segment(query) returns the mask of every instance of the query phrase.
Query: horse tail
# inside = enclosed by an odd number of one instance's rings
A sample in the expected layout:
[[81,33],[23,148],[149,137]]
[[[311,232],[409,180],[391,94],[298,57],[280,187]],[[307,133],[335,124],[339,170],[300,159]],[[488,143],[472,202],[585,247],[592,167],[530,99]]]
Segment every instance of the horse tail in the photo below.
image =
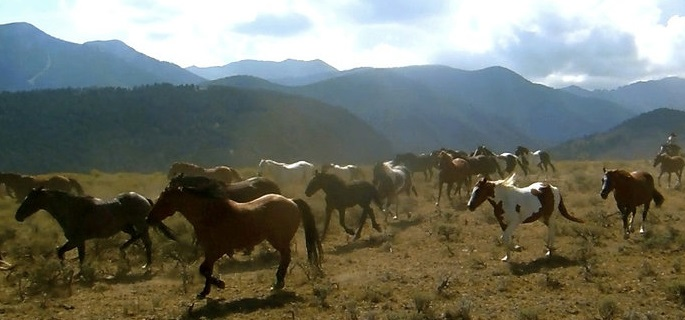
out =
[[[176,237],[171,229],[166,225],[162,222],[160,221],[152,225],[165,236],[171,240],[175,241],[179,241],[177,237]],[[154,203],[152,199],[146,197],[147,202],[153,207]]]
[[305,238],[308,258],[310,265],[314,266],[319,271],[321,271],[321,263],[323,259],[323,250],[316,226],[315,220],[310,207],[303,199],[293,199],[300,211],[305,234]]
[[560,203],[559,201],[558,209],[563,217],[564,217],[574,222],[580,223],[584,223],[584,220],[575,217],[570,214],[565,206],[563,201],[563,197],[559,193],[560,199]]
[[78,195],[84,195],[85,193],[83,188],[81,184],[76,180],[72,178],[68,178],[70,186],[75,189]]
[[653,199],[657,208],[662,206],[661,205],[664,203],[665,199],[663,195],[656,189],[653,189],[652,196]]

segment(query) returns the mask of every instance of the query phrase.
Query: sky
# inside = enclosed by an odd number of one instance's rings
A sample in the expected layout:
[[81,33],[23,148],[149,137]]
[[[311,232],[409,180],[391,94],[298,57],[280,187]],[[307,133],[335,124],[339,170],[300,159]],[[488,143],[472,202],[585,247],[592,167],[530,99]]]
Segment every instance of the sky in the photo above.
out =
[[254,0],[246,1],[210,0],[0,0],[0,23],[27,22],[56,38],[76,43],[99,40],[120,40],[143,54],[184,67],[195,65],[201,67],[219,66],[246,59],[270,61],[319,59],[340,70],[367,67],[385,68],[415,65],[438,64],[465,70],[476,70],[493,66],[503,66],[534,82],[556,88],[577,85],[587,89],[612,89],[639,81],[655,80],[671,76],[685,77],[685,0],[366,0]]

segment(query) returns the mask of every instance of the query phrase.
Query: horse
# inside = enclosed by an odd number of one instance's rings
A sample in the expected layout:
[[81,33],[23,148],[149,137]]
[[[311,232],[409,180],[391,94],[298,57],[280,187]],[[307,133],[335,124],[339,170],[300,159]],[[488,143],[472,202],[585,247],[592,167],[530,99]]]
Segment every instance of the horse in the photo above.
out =
[[296,181],[307,182],[312,175],[315,169],[314,165],[305,161],[299,161],[288,164],[267,159],[261,159],[258,165],[258,176],[270,175],[278,183],[289,183]]
[[224,255],[232,256],[236,250],[249,249],[266,240],[280,253],[280,260],[272,290],[281,290],[285,285],[285,276],[291,260],[291,251],[290,244],[302,221],[309,264],[320,272],[323,252],[316,228],[316,224],[309,205],[301,199],[291,199],[275,194],[268,194],[246,203],[242,203],[189,188],[177,187],[167,187],[161,193],[148,215],[147,222],[152,225],[159,224],[164,219],[179,211],[193,226],[198,242],[203,249],[205,257],[199,268],[199,272],[206,278],[204,289],[196,296],[201,299],[207,297],[213,284],[222,290],[226,284],[212,275],[214,263]]
[[361,168],[355,165],[340,165],[332,163],[322,164],[321,172],[326,173],[332,173],[344,178],[348,179],[349,181],[358,180],[363,180],[365,177],[364,173]]
[[33,188],[44,187],[48,189],[66,191],[78,195],[84,195],[84,190],[80,183],[76,180],[62,175],[57,175],[49,177],[40,177],[28,175],[24,175],[15,173],[0,173],[0,183],[5,184],[7,192],[9,196],[15,198],[17,203],[21,202],[29,193]]
[[644,226],[652,199],[657,207],[660,207],[665,200],[662,194],[655,188],[653,176],[647,172],[641,171],[637,171],[629,172],[625,170],[618,169],[610,170],[603,168],[604,174],[602,180],[602,187],[600,193],[601,199],[607,199],[609,193],[614,191],[614,198],[618,208],[622,216],[624,238],[628,239],[633,230],[633,223],[637,208],[637,206],[643,205],[642,220],[642,224],[640,230],[641,235],[645,233]]
[[[347,234],[354,235],[355,240],[359,238],[367,216],[371,218],[373,228],[379,232],[383,231],[377,222],[371,204],[373,201],[382,211],[382,205],[378,191],[370,182],[357,180],[350,183],[347,183],[339,177],[332,174],[315,171],[314,175],[307,185],[305,192],[306,197],[310,197],[319,190],[323,190],[326,195],[325,200],[326,204],[324,229],[321,235],[322,242],[325,237],[330,221],[332,211],[337,210],[339,214],[339,222]],[[345,209],[356,206],[357,205],[362,208],[362,215],[359,220],[358,227],[356,232],[345,225]]]
[[526,187],[515,187],[515,173],[506,178],[501,180],[491,181],[486,178],[481,178],[474,187],[467,205],[469,210],[473,211],[486,200],[495,208],[495,215],[503,232],[502,238],[506,247],[506,254],[501,260],[507,262],[511,255],[513,232],[519,224],[533,222],[542,218],[542,222],[547,226],[548,230],[546,256],[551,256],[554,249],[553,245],[555,228],[553,212],[557,209],[563,217],[574,222],[583,223],[584,221],[569,214],[565,206],[560,192],[557,187],[544,182],[536,182]]
[[527,169],[520,161],[518,156],[512,153],[507,152],[496,154],[484,146],[479,146],[473,153],[473,155],[481,155],[492,156],[496,158],[501,164],[505,168],[504,171],[508,176],[513,173],[517,165],[521,168],[525,175],[527,175]]
[[657,179],[658,185],[661,186],[660,179],[664,173],[668,173],[668,188],[672,187],[671,186],[671,174],[674,173],[678,180],[676,184],[676,188],[680,188],[683,168],[685,165],[685,159],[680,156],[672,156],[665,153],[658,153],[653,162],[653,168],[660,164],[660,173]]
[[529,149],[522,146],[518,146],[514,153],[517,156],[521,159],[521,162],[526,171],[529,171],[529,163],[527,157],[530,153],[538,158],[538,161],[536,165],[541,171],[547,172],[549,167],[551,167],[554,173],[557,170],[551,161],[551,157],[547,151],[541,150],[537,150],[531,153]]
[[448,153],[442,150],[437,157],[439,165],[438,182],[438,198],[436,203],[436,207],[439,206],[441,197],[443,184],[447,183],[447,195],[449,200],[451,200],[451,192],[455,182],[457,185],[457,191],[460,198],[462,185],[469,183],[471,169],[468,162],[461,158],[454,158]]
[[497,160],[495,156],[479,155],[474,156],[468,156],[464,159],[468,162],[471,169],[471,175],[480,175],[484,176],[489,177],[490,174],[497,173],[500,177],[504,177],[504,174],[501,169]]
[[[386,212],[386,221],[387,219],[387,213],[391,204],[395,202],[395,211],[393,215],[393,219],[397,219],[398,203],[398,194],[405,193],[409,197],[412,190],[415,196],[418,196],[415,186],[413,185],[411,172],[405,166],[399,165],[392,165],[391,162],[379,162],[374,165],[373,172],[373,184],[379,192],[381,199],[385,199],[385,203],[383,205],[383,211]],[[409,212],[407,216],[411,216]]]
[[681,147],[678,145],[674,143],[661,144],[659,153],[665,153],[670,156],[682,156],[681,151]]
[[[152,207],[152,200],[134,192],[121,193],[109,201],[105,201],[89,196],[81,196],[73,195],[63,191],[37,188],[30,191],[17,210],[15,216],[16,221],[22,222],[36,212],[40,210],[45,210],[56,220],[63,230],[67,242],[57,250],[58,259],[63,263],[65,253],[77,247],[79,263],[83,264],[85,257],[85,241],[94,238],[108,238],[120,232],[124,232],[130,235],[130,239],[120,246],[121,253],[125,254],[124,250],[141,238],[145,248],[147,262],[142,268],[147,268],[151,265],[152,259],[151,242],[146,221],[147,214]],[[160,223],[157,227],[168,239],[177,240],[168,227]]]
[[281,194],[281,190],[277,184],[269,179],[264,177],[253,177],[233,183],[227,184],[221,181],[206,177],[200,176],[186,176],[181,174],[171,179],[168,185],[176,188],[180,187],[191,188],[202,191],[211,193],[218,197],[225,197],[237,202],[248,202],[266,194]]
[[218,166],[211,168],[205,168],[191,163],[183,162],[174,162],[171,166],[168,172],[167,177],[169,180],[178,175],[183,174],[187,176],[202,176],[211,178],[222,181],[227,184],[229,183],[243,180],[238,171],[233,168],[226,166]]
[[392,163],[398,165],[403,165],[409,169],[412,174],[416,172],[421,172],[424,176],[426,182],[432,180],[433,174],[432,168],[434,167],[436,162],[436,158],[429,154],[422,153],[418,155],[410,152],[406,153],[397,154]]

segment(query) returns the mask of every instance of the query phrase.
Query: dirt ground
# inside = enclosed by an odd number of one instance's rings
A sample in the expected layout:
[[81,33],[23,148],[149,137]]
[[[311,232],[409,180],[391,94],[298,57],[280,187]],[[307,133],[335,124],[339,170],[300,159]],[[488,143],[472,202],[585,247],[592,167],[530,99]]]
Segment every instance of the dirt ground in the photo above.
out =
[[[648,232],[623,239],[620,220],[612,197],[603,201],[599,196],[603,166],[646,170],[657,173],[646,161],[626,162],[559,162],[555,173],[537,173],[519,178],[519,185],[545,180],[559,187],[571,213],[587,222],[579,224],[557,217],[555,255],[550,258],[544,256],[546,228],[541,222],[519,226],[514,239],[523,249],[513,253],[510,263],[499,261],[505,251],[499,240],[500,229],[487,202],[472,213],[465,208],[466,194],[449,201],[443,196],[440,208],[436,208],[436,180],[426,181],[419,173],[414,177],[419,197],[400,197],[400,219],[384,221],[384,214],[375,209],[384,230],[376,233],[368,223],[360,240],[353,241],[343,232],[334,215],[324,245],[324,277],[314,278],[307,267],[303,231],[296,235],[294,259],[287,276],[285,290],[270,292],[277,264],[277,255],[267,246],[258,247],[251,255],[238,254],[233,259],[223,258],[214,271],[226,284],[225,290],[213,288],[207,299],[195,299],[205,280],[197,272],[202,254],[187,247],[192,241],[192,229],[179,214],[167,220],[177,233],[185,233],[184,249],[154,232],[155,262],[150,272],[142,271],[142,247],[134,247],[128,254],[130,266],[119,256],[117,246],[127,239],[122,235],[111,239],[89,242],[85,276],[74,275],[79,270],[75,252],[69,252],[66,266],[59,266],[53,250],[64,241],[61,231],[46,213],[39,213],[20,224],[12,218],[17,205],[9,199],[0,199],[0,242],[3,255],[16,266],[0,278],[0,318],[11,319],[685,319],[685,276],[682,253],[685,246],[683,211],[685,207],[682,190],[658,187],[667,199],[664,207],[652,209],[646,225]],[[80,177],[87,181],[86,192],[104,183],[127,184],[155,199],[164,184],[163,174],[138,177],[144,181],[130,182],[131,177],[100,174]],[[307,199],[303,193],[305,183],[300,182],[285,188],[285,195],[305,198],[322,222],[323,192]],[[349,209],[348,224],[355,226],[360,209]]]

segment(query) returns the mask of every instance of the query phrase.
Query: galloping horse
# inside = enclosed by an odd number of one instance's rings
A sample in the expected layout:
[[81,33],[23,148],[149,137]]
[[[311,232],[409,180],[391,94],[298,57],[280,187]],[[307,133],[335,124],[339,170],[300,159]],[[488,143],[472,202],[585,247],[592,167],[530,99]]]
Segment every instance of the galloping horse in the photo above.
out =
[[226,166],[218,166],[211,168],[205,168],[191,163],[183,162],[174,162],[170,168],[167,176],[169,180],[180,174],[188,176],[203,176],[219,180],[227,184],[243,180],[238,171],[233,168]]
[[523,165],[519,159],[519,157],[512,153],[504,152],[506,153],[496,154],[484,146],[479,146],[473,153],[473,155],[483,155],[496,157],[497,160],[501,162],[505,169],[504,170],[508,175],[514,172],[518,164],[521,168],[526,176],[527,174],[527,168]]
[[[136,240],[141,239],[145,247],[147,263],[142,268],[147,268],[151,263],[151,245],[146,218],[152,206],[152,201],[141,195],[134,192],[123,193],[108,201],[104,201],[90,196],[76,196],[63,191],[39,188],[31,190],[15,213],[15,219],[21,222],[41,209],[47,211],[59,224],[63,229],[67,242],[58,249],[57,254],[59,259],[63,261],[65,252],[77,248],[79,261],[82,265],[85,257],[85,241],[94,238],[108,238],[122,231],[130,235],[130,239],[120,246],[121,253]],[[166,236],[173,240],[177,240],[165,224],[158,224],[158,229]]]
[[674,173],[678,180],[676,184],[676,188],[680,188],[683,168],[685,165],[685,159],[680,156],[672,156],[665,153],[658,153],[653,162],[653,166],[655,167],[660,164],[660,173],[657,179],[658,185],[661,186],[660,179],[664,173],[668,173],[668,188],[672,187],[671,186],[671,174]]
[[457,185],[457,191],[460,198],[462,185],[468,184],[471,170],[468,162],[461,158],[454,158],[448,153],[442,150],[437,157],[439,165],[438,198],[435,205],[439,206],[441,197],[443,184],[447,183],[447,195],[449,200],[451,200],[451,192],[455,182]]
[[178,211],[193,225],[199,244],[204,249],[205,258],[198,270],[206,279],[203,290],[198,294],[198,298],[204,298],[210,293],[211,285],[224,289],[226,283],[212,276],[214,263],[225,254],[232,256],[236,250],[249,249],[266,240],[280,253],[280,260],[276,275],[276,281],[272,289],[284,288],[286,272],[291,261],[291,251],[290,244],[302,221],[309,263],[320,272],[323,251],[317,232],[314,217],[308,204],[300,199],[293,200],[277,194],[268,194],[246,203],[240,203],[189,188],[166,187],[151,210],[147,219],[148,223],[155,225]]
[[[381,198],[386,200],[383,206],[383,211],[386,212],[386,221],[387,219],[387,213],[391,204],[395,202],[395,211],[393,214],[393,219],[397,219],[398,203],[398,195],[404,192],[409,197],[412,190],[416,197],[418,195],[413,184],[411,172],[405,166],[399,165],[393,165],[389,162],[379,162],[374,165],[373,172],[373,184],[376,188],[381,196]],[[409,211],[407,216],[410,216]]]
[[501,261],[508,261],[512,247],[512,236],[515,229],[519,224],[534,222],[541,218],[543,223],[548,227],[547,246],[547,256],[551,255],[554,249],[553,245],[554,237],[554,211],[558,210],[563,217],[574,222],[583,223],[583,221],[569,214],[565,206],[558,188],[543,182],[536,182],[526,187],[520,188],[515,186],[515,173],[503,180],[489,181],[485,178],[480,179],[473,189],[467,205],[469,210],[473,211],[487,199],[493,207],[497,219],[503,232],[502,238],[507,249],[506,254]]
[[[381,233],[381,227],[377,222],[372,208],[370,207],[371,202],[375,202],[378,207],[382,209],[379,193],[373,185],[366,181],[357,180],[348,184],[339,177],[335,175],[327,173],[320,173],[316,171],[313,177],[306,187],[305,195],[310,197],[319,190],[323,190],[326,194],[325,199],[326,204],[324,229],[321,235],[322,242],[325,237],[330,223],[331,214],[333,210],[337,210],[339,214],[339,222],[347,234],[354,235],[355,240],[359,238],[367,217],[371,218],[373,228]],[[358,205],[362,208],[362,215],[359,220],[358,227],[356,232],[346,226],[345,221],[345,209]]]
[[361,168],[355,165],[340,165],[332,163],[322,165],[321,172],[326,173],[330,173],[338,175],[340,177],[348,179],[349,181],[358,180],[363,180],[365,176]]
[[464,159],[468,162],[471,169],[471,175],[482,175],[487,177],[491,174],[496,173],[501,177],[505,176],[500,167],[496,157],[492,156],[480,155],[475,156],[469,156]]
[[413,153],[403,153],[401,154],[397,154],[394,160],[393,159],[393,164],[398,165],[404,165],[411,173],[419,172],[423,173],[425,180],[428,181],[432,179],[433,175],[432,169],[436,163],[436,158],[429,154],[424,153],[417,155]]
[[614,191],[614,198],[622,216],[624,236],[626,240],[633,231],[633,223],[637,208],[637,206],[643,205],[642,222],[640,230],[641,234],[645,232],[644,227],[651,201],[654,200],[655,206],[660,207],[665,200],[663,196],[654,186],[654,179],[650,173],[642,171],[636,171],[630,172],[618,169],[612,170],[608,170],[604,168],[604,175],[602,181],[602,188],[600,192],[601,199],[606,199],[611,191]]
[[0,183],[6,184],[5,185],[9,196],[15,198],[18,203],[22,201],[29,193],[34,188],[44,187],[48,189],[57,190],[73,193],[77,195],[84,195],[84,190],[80,183],[75,179],[59,175],[52,176],[47,178],[43,177],[39,177],[14,173],[0,173]]
[[299,161],[288,164],[267,159],[261,159],[258,166],[259,167],[258,176],[270,175],[278,184],[292,183],[294,181],[306,182],[312,175],[315,169],[314,165],[305,161]]
[[[534,152],[532,154],[538,158],[538,161],[536,165],[541,171],[548,171],[548,167],[551,167],[554,173],[556,169],[552,163],[551,158],[548,152],[541,150],[537,150]],[[527,157],[531,153],[528,148],[522,146],[518,146],[514,153],[515,155],[519,157],[522,165],[527,169],[523,169],[529,172],[529,163]]]
[[237,202],[248,202],[266,194],[281,194],[281,190],[276,183],[264,177],[253,177],[234,183],[226,184],[221,181],[206,177],[200,176],[185,176],[181,174],[171,179],[169,183],[170,187],[175,188],[182,187],[191,188],[213,194],[217,197],[225,197]]

